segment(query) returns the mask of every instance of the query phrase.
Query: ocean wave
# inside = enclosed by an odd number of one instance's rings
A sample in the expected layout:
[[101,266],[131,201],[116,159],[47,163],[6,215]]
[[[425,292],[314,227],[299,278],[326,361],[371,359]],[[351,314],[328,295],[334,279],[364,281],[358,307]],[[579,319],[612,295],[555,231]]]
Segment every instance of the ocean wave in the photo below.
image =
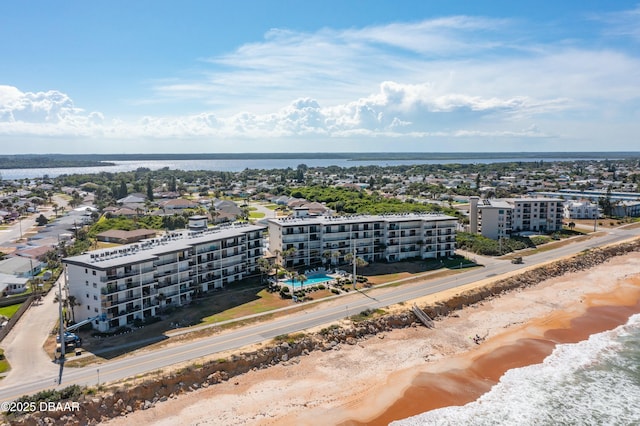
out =
[[633,315],[627,323],[613,330],[593,335],[588,339],[579,343],[558,345],[553,352],[540,364],[509,370],[493,388],[477,400],[463,406],[445,407],[392,423],[394,426],[453,425],[563,425],[571,424],[590,425],[624,425],[640,423],[640,315]]

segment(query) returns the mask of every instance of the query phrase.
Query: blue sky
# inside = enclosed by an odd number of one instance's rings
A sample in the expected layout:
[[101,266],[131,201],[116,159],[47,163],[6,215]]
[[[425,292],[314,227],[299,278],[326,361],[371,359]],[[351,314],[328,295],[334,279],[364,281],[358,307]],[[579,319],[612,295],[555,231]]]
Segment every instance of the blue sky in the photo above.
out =
[[363,151],[585,151],[640,150],[640,4],[634,2],[574,1],[345,1],[112,1],[4,2],[0,7],[0,137],[3,153],[286,152]]

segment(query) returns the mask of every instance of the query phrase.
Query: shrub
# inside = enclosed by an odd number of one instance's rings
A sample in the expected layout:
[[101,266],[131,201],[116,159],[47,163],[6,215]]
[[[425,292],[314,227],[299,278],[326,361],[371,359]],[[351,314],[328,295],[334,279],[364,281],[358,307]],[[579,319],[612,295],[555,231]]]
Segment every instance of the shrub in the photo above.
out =
[[280,291],[280,297],[283,299],[291,299],[292,297],[291,293],[287,292]]
[[326,286],[323,284],[319,284],[317,287],[318,290],[322,290],[326,289]]

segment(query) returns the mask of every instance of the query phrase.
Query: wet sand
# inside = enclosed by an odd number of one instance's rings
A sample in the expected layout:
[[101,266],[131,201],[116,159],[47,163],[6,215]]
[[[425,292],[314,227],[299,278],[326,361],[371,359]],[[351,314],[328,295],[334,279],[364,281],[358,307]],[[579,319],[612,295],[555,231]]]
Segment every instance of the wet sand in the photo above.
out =
[[[431,410],[448,406],[459,406],[474,401],[496,384],[505,372],[511,369],[539,363],[552,353],[557,344],[576,343],[587,339],[590,335],[609,330],[626,323],[633,314],[640,313],[640,287],[638,288],[619,288],[612,294],[591,296],[585,300],[587,308],[582,315],[575,317],[565,312],[557,312],[498,337],[478,354],[468,358],[469,365],[462,369],[458,368],[436,373],[420,373],[413,380],[411,385],[404,394],[381,414],[373,418],[345,421],[341,425],[387,425],[392,421],[407,418]],[[516,338],[522,334],[529,337]],[[640,284],[636,278],[636,285]],[[602,303],[616,303],[607,305]]]

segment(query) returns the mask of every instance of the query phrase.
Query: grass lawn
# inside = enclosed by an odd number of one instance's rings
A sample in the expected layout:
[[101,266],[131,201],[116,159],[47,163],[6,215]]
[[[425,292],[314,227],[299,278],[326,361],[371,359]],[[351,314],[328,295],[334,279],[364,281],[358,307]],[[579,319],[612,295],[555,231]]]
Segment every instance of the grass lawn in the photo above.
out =
[[249,218],[252,219],[260,219],[265,217],[266,216],[265,213],[261,212],[251,211],[249,214]]
[[276,204],[268,204],[264,206],[267,207],[265,208],[272,210],[276,210],[279,206]]
[[121,244],[107,242],[97,241],[92,244],[92,249],[101,249],[110,248],[114,247],[121,246]]
[[10,368],[9,364],[4,355],[4,352],[1,348],[0,351],[0,373],[3,373],[9,370]]
[[[227,308],[218,313],[202,318],[201,324],[209,324],[216,323],[258,313],[266,312],[283,307],[292,305],[292,300],[282,299],[278,293],[270,293],[265,289],[263,289],[255,293],[256,299],[247,302],[243,304]],[[223,300],[206,302],[206,308],[209,309],[217,307],[223,309],[223,305],[229,305],[228,301]]]
[[10,318],[15,314],[22,304],[20,303],[3,307],[0,307],[0,315],[2,315],[8,318]]

